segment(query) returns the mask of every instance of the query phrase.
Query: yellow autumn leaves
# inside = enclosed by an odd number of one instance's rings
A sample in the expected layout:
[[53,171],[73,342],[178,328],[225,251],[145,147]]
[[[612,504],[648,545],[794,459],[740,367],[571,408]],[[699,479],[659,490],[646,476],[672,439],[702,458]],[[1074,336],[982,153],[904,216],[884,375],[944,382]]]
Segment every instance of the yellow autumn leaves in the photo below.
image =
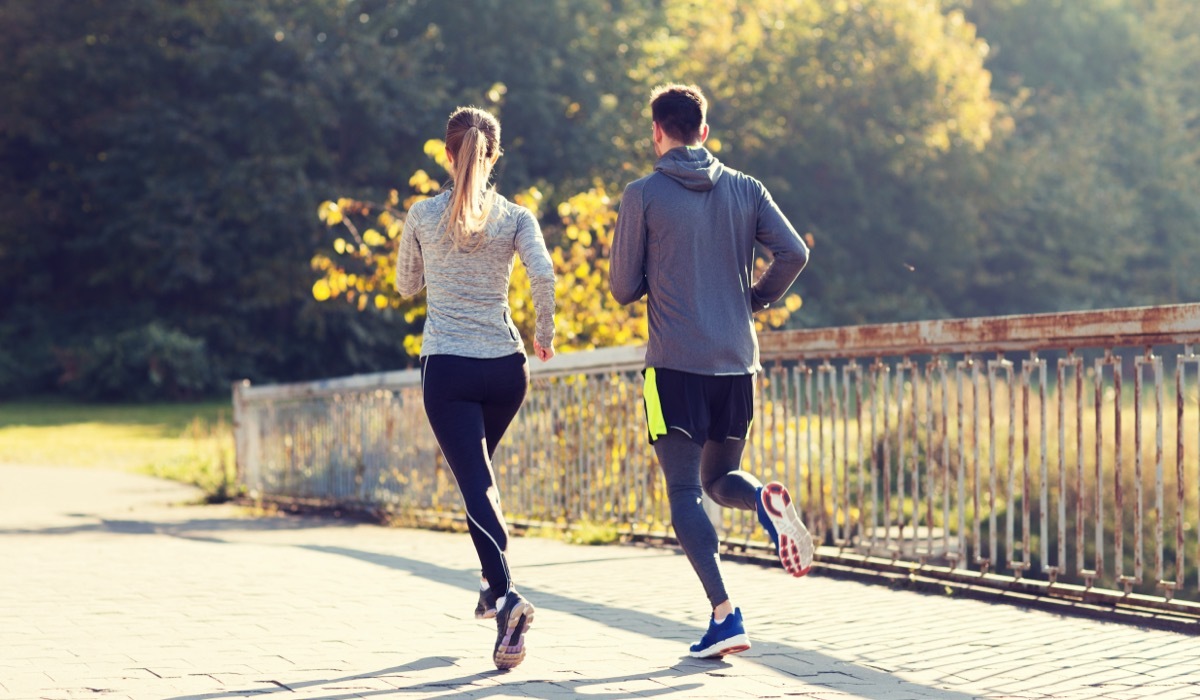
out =
[[[609,252],[618,209],[605,184],[597,180],[591,187],[562,201],[557,207],[557,223],[542,222],[556,273],[556,346],[561,352],[642,343],[649,337],[645,303],[621,307],[608,292]],[[417,170],[407,182],[412,194],[401,202],[399,191],[391,190],[386,204],[371,203],[345,198],[324,202],[318,208],[318,218],[329,227],[341,227],[347,235],[334,239],[331,252],[318,252],[311,260],[313,270],[320,274],[311,291],[317,301],[343,300],[363,311],[371,307],[401,312],[406,322],[415,325],[426,316],[424,294],[405,300],[394,291],[395,259],[405,212],[415,203],[438,193],[442,186],[425,171]],[[525,338],[532,338],[535,318],[526,271],[517,260],[510,284],[511,316]],[[800,296],[790,295],[784,303],[755,318],[760,329],[780,326],[801,306]],[[535,187],[512,195],[512,200],[541,216],[544,195]],[[436,139],[427,142],[423,151],[443,168],[448,167],[442,142]],[[405,350],[413,356],[419,355],[421,339],[419,326],[403,339]]]

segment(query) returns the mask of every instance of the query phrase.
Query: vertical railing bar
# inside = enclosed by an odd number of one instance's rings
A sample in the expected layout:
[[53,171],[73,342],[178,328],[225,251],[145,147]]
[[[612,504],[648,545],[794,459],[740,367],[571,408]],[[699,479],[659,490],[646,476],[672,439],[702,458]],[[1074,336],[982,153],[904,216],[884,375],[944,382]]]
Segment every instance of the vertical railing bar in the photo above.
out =
[[817,482],[818,494],[817,501],[820,506],[819,517],[820,531],[824,533],[829,531],[828,524],[826,520],[825,481],[826,472],[825,415],[827,405],[825,384],[826,385],[826,361],[818,366],[815,378],[817,399],[816,407],[818,418],[817,428],[818,438],[818,463]]
[[[1197,458],[1196,462],[1198,469],[1194,472],[1197,476],[1197,488],[1200,489],[1200,360],[1194,353],[1194,348],[1190,345],[1185,345],[1184,354],[1191,360],[1196,360],[1197,409],[1196,414],[1196,450]],[[1200,528],[1196,528],[1198,533],[1197,542],[1197,562],[1200,563]],[[1200,588],[1200,566],[1197,566],[1197,584]],[[1184,577],[1184,570],[1181,562],[1179,577],[1181,581]],[[1183,469],[1183,451],[1180,450],[1180,469]],[[1180,515],[1181,521],[1183,517],[1182,511]],[[1184,487],[1180,486],[1181,493]],[[1179,547],[1181,552],[1183,548]]]
[[[528,409],[523,409],[521,426],[519,454],[520,464],[531,465],[537,462],[536,446],[545,444],[541,441],[538,428],[545,410],[544,399],[545,392],[539,383],[535,386],[531,386],[532,399]],[[558,509],[558,505],[553,497],[556,491],[552,482],[548,479],[546,485],[551,494],[547,501],[547,508],[552,517]]]
[[1010,363],[1006,368],[1008,403],[1007,455],[1005,496],[1007,504],[1005,515],[1005,545],[1004,549],[1006,566],[1019,572],[1016,557],[1016,530],[1015,526],[1017,497],[1016,496],[1016,462],[1017,458],[1016,439],[1017,424],[1016,413],[1019,380],[1015,365]]
[[[793,437],[795,433],[796,417],[793,413],[793,400],[794,396],[793,383],[794,376],[793,367],[784,365],[781,360],[778,367],[780,381],[782,385],[780,398],[781,404],[780,408],[783,415],[781,430],[781,446],[782,462],[780,466],[780,473],[781,479],[799,494],[798,482],[793,478],[793,466],[795,462],[795,458]],[[755,518],[748,518],[749,526],[753,532]]]
[[586,422],[594,426],[603,425],[601,429],[588,431],[584,443],[579,447],[586,447],[587,457],[585,462],[590,484],[592,502],[591,506],[592,516],[598,522],[606,522],[610,514],[607,508],[610,501],[607,497],[607,470],[602,467],[601,453],[605,438],[602,430],[612,430],[612,423],[603,414],[602,405],[604,389],[600,382],[600,375],[581,374],[587,400],[583,407]]
[[1156,583],[1161,585],[1164,578],[1164,491],[1163,447],[1163,421],[1164,398],[1162,356],[1151,355],[1152,364],[1155,380],[1155,421],[1156,425],[1155,446],[1155,465],[1156,491],[1155,495],[1156,545]]
[[[653,494],[647,486],[647,474],[654,468],[649,464],[653,458],[652,449],[643,433],[645,425],[637,422],[636,437],[632,436],[625,442],[633,458],[633,468],[628,478],[634,486],[631,490],[635,503],[631,515],[636,527],[640,527],[644,533],[650,533],[653,515],[649,507],[649,500]],[[633,401],[644,395],[644,376],[640,373],[627,374],[629,395]]]
[[904,533],[905,473],[906,463],[904,445],[904,439],[906,428],[904,409],[904,394],[903,387],[904,383],[905,367],[909,359],[905,357],[897,366],[894,381],[897,412],[897,467],[896,471],[897,501],[897,525],[898,549],[902,551],[904,546]]
[[[546,449],[547,444],[544,439],[542,427],[545,423],[548,409],[547,395],[548,389],[546,380],[540,379],[535,382],[531,382],[529,406],[522,409],[524,415],[522,432],[518,439],[523,443],[520,448],[521,464],[530,465],[546,462],[541,452]],[[565,473],[555,470],[547,480],[546,488],[550,490],[551,496],[547,505],[549,516],[556,521],[562,512],[562,506],[559,502],[558,497],[562,490],[562,483],[565,479]]]
[[1185,355],[1190,354],[1191,346],[1185,346],[1184,355],[1177,356],[1175,369],[1177,414],[1176,428],[1176,547],[1175,586],[1176,590],[1186,587],[1186,574],[1184,566],[1185,533],[1184,526],[1186,515],[1185,490],[1185,440],[1184,436],[1185,426],[1185,398],[1184,377],[1186,369]]
[[[777,480],[782,481],[783,474],[779,472],[780,459],[779,450],[780,442],[778,433],[780,421],[778,413],[780,408],[779,401],[780,380],[778,371],[779,367],[777,362],[771,362],[765,374],[770,378],[770,413],[771,467],[769,471],[763,473],[770,473]],[[768,426],[764,425],[764,429]]]
[[[999,353],[997,359],[988,361],[986,383],[988,455],[988,465],[990,484],[988,504],[989,516],[989,531],[987,557],[979,557],[981,571],[986,572],[997,565],[995,552],[996,546],[995,517],[996,458],[995,409],[996,379],[996,369],[1003,361],[1003,355]],[[980,548],[983,542],[981,533],[977,533]]]
[[[623,449],[618,450],[618,455],[624,455],[624,461],[622,465],[622,478],[624,499],[627,501],[623,510],[631,531],[643,521],[640,515],[642,501],[640,497],[645,490],[639,487],[638,483],[643,455],[649,450],[645,445],[644,431],[645,427],[644,419],[635,411],[630,413],[626,420],[626,430],[620,439]],[[636,404],[640,395],[638,385],[639,373],[623,373],[620,378],[618,399],[625,405]]]
[[619,496],[612,487],[616,476],[612,471],[611,448],[613,435],[619,432],[625,419],[624,412],[613,415],[609,409],[612,404],[613,389],[611,376],[594,375],[589,378],[595,381],[593,407],[593,421],[604,426],[598,435],[589,441],[591,445],[591,456],[595,477],[598,481],[599,495],[599,509],[604,522],[619,523],[619,515],[617,507]]
[[833,526],[832,530],[835,546],[842,543],[842,527],[839,521],[839,516],[841,512],[841,492],[837,470],[838,466],[837,455],[837,418],[839,411],[837,387],[837,371],[827,360],[822,366],[821,370],[826,376],[827,394],[824,395],[829,416],[830,440],[829,438],[830,467],[829,471]]
[[568,385],[575,400],[573,408],[577,411],[574,426],[577,432],[578,440],[576,447],[576,457],[577,471],[580,481],[579,520],[585,521],[593,518],[592,506],[593,502],[593,485],[589,467],[584,450],[580,448],[587,443],[586,409],[588,404],[588,383],[585,375],[576,375],[570,378],[574,381]]
[[879,482],[877,465],[875,459],[875,448],[878,443],[877,432],[877,418],[879,406],[878,395],[878,378],[881,361],[877,358],[869,367],[870,373],[870,380],[869,384],[870,396],[869,410],[870,414],[870,436],[869,451],[872,477],[871,482],[871,500],[872,526],[869,538],[870,551],[874,551],[879,530]]
[[754,376],[751,393],[752,407],[755,418],[755,423],[746,441],[745,458],[749,460],[751,473],[762,473],[761,469],[763,461],[762,454],[762,438],[765,420],[762,415],[762,405],[761,396],[763,381],[761,376]]
[[1134,583],[1140,583],[1143,577],[1143,537],[1144,521],[1143,506],[1144,502],[1143,485],[1143,470],[1144,462],[1142,432],[1143,428],[1143,371],[1145,356],[1139,356],[1135,358],[1134,397],[1134,492],[1135,496],[1134,511]]
[[612,515],[618,527],[626,525],[625,516],[627,510],[625,491],[621,487],[627,460],[621,460],[620,446],[630,431],[630,421],[634,411],[618,409],[626,405],[622,400],[622,384],[619,374],[614,374],[607,379],[607,402],[605,406],[605,415],[617,415],[616,425],[608,437],[601,457],[609,484],[608,501],[611,505]]
[[1056,385],[1058,433],[1058,474],[1059,478],[1058,499],[1058,550],[1057,565],[1060,571],[1064,573],[1068,570],[1068,563],[1065,556],[1066,524],[1066,514],[1065,509],[1067,497],[1066,481],[1065,477],[1067,470],[1066,461],[1066,409],[1067,393],[1065,387],[1066,378],[1064,358],[1059,358],[1056,364]]
[[[827,376],[829,428],[830,433],[829,440],[830,464],[829,471],[831,498],[837,510],[841,497],[838,474],[837,423],[840,410],[840,403],[838,395],[838,374],[836,368],[826,360],[825,364]],[[840,528],[835,535],[835,540],[840,542],[842,536]],[[847,515],[843,513],[843,519]],[[833,520],[837,520],[836,514]]]
[[864,446],[863,437],[864,375],[862,366],[852,360],[849,366],[853,368],[856,379],[856,403],[855,407],[856,425],[856,439],[858,458],[858,516],[859,542],[863,541],[863,530],[867,524],[864,515],[866,511],[865,490],[867,480],[870,475],[869,471],[870,460]]
[[607,522],[611,515],[608,507],[611,501],[607,498],[608,472],[603,465],[602,451],[606,438],[603,431],[613,429],[613,422],[604,417],[603,402],[606,395],[599,375],[582,374],[588,399],[585,407],[586,421],[594,426],[603,425],[602,429],[589,431],[590,436],[586,440],[587,457],[586,461],[593,499],[592,507],[593,517],[599,522]]
[[843,396],[841,418],[843,437],[843,483],[844,505],[846,529],[846,546],[852,543],[854,529],[851,514],[852,502],[851,491],[850,422],[849,418],[852,399],[851,390],[851,375],[850,364],[842,366],[842,384]]
[[1123,435],[1121,426],[1122,374],[1120,360],[1115,360],[1113,367],[1114,393],[1114,437],[1115,447],[1114,454],[1115,503],[1115,575],[1118,582],[1128,584],[1124,571],[1124,520],[1125,516],[1123,487],[1122,483],[1123,469],[1123,460],[1122,449]]
[[965,435],[965,405],[963,383],[963,369],[974,364],[968,352],[956,366],[958,448],[957,483],[957,500],[956,504],[958,517],[957,530],[957,546],[952,562],[956,568],[961,558],[969,562],[965,539],[965,464],[966,458]]
[[[780,458],[780,447],[784,447],[786,453],[787,444],[780,435],[781,429],[785,436],[788,428],[786,410],[781,418],[782,407],[780,403],[780,388],[785,389],[784,393],[786,396],[786,387],[780,387],[782,380],[781,373],[784,368],[779,361],[773,360],[770,364],[770,473],[775,480],[784,481],[784,472],[786,456]],[[745,517],[749,513],[741,513],[743,525],[745,531]]]
[[906,359],[907,370],[911,378],[910,385],[910,402],[911,430],[910,443],[912,454],[912,513],[911,517],[912,525],[912,551],[915,558],[919,542],[919,531],[921,496],[920,486],[919,431],[919,419],[918,415],[920,380],[919,366],[910,362]]
[[805,414],[806,452],[808,456],[806,472],[806,484],[808,492],[808,498],[807,502],[809,507],[808,522],[815,524],[817,520],[818,508],[824,510],[814,486],[813,431],[814,418],[813,395],[815,378],[810,366],[804,364],[805,396]]
[[[624,417],[621,431],[613,436],[613,459],[618,460],[614,486],[619,491],[621,520],[625,528],[632,532],[636,509],[635,492],[641,490],[632,488],[633,483],[631,476],[635,468],[632,448],[639,445],[638,438],[640,424],[637,421],[637,410],[619,411]],[[636,405],[635,394],[629,377],[624,373],[618,373],[614,380],[613,399],[617,407]]]
[[881,371],[882,377],[880,381],[884,398],[880,403],[882,415],[882,438],[879,443],[883,458],[883,494],[885,550],[893,555],[895,551],[892,545],[892,496],[891,473],[890,420],[890,366],[881,363]]
[[[804,365],[800,365],[789,367],[789,383],[791,387],[791,404],[793,408],[793,421],[794,425],[791,442],[793,449],[792,456],[789,462],[789,484],[795,484],[797,489],[800,489],[803,459],[800,448],[801,436],[801,422],[806,420],[802,409],[802,395],[800,373],[798,369]],[[804,507],[806,503],[800,506],[801,514],[805,513]]]
[[1050,581],[1054,581],[1060,569],[1057,565],[1052,568],[1049,563],[1048,541],[1050,536],[1049,521],[1049,488],[1048,439],[1050,428],[1048,421],[1047,393],[1047,362],[1039,357],[1037,351],[1033,351],[1030,358],[1034,369],[1038,372],[1039,441],[1039,467],[1038,472],[1041,483],[1042,500],[1041,505],[1042,512],[1041,553],[1042,570],[1050,574]]
[[562,511],[565,521],[564,525],[568,527],[576,520],[579,486],[576,476],[570,466],[571,463],[563,459],[562,449],[557,438],[557,427],[563,424],[560,412],[563,405],[563,398],[565,377],[557,377],[548,381],[547,392],[548,409],[546,413],[547,421],[543,426],[544,431],[543,444],[548,445],[545,460],[551,464],[564,464],[565,477],[561,493],[563,506]]
[[1070,350],[1068,355],[1074,370],[1076,414],[1076,476],[1078,493],[1076,507],[1076,566],[1078,574],[1084,578],[1085,585],[1090,588],[1093,580],[1090,574],[1094,572],[1086,567],[1085,531],[1087,503],[1084,464],[1084,415],[1083,411],[1084,371],[1083,358],[1074,356],[1074,350]]
[[1021,361],[1021,423],[1024,428],[1021,432],[1021,453],[1022,457],[1021,476],[1021,549],[1022,555],[1021,566],[1022,574],[1032,565],[1032,552],[1030,552],[1030,383],[1034,372],[1027,357]]
[[[639,527],[644,527],[646,520],[643,510],[647,491],[642,482],[644,454],[649,450],[643,447],[645,426],[644,422],[630,421],[631,429],[621,438],[625,456],[623,481],[626,485],[625,492],[628,503],[624,506],[630,534],[636,534]],[[625,373],[622,382],[622,398],[632,404],[640,403],[643,390],[640,385],[641,375],[637,373]]]
[[950,489],[950,456],[951,442],[949,434],[949,384],[946,374],[949,364],[943,360],[940,364],[942,380],[942,418],[941,423],[942,443],[943,509],[943,548],[949,558],[957,554],[950,551],[950,506],[951,502]]
[[1095,432],[1094,441],[1095,459],[1094,474],[1096,491],[1094,565],[1096,579],[1102,579],[1104,570],[1103,514],[1104,510],[1103,487],[1103,403],[1104,361],[1097,357],[1094,364],[1094,412]]
[[980,366],[986,362],[982,359],[978,362],[973,362],[971,366],[972,413],[971,418],[972,444],[972,458],[970,467],[972,487],[971,499],[972,513],[972,527],[971,531],[974,550],[974,562],[981,567],[981,571],[987,572],[988,565],[982,554],[983,540],[982,536],[981,499],[982,482],[980,466],[980,393],[979,388]]
[[927,481],[926,498],[926,527],[927,531],[926,554],[932,557],[934,550],[933,540],[934,534],[934,501],[935,479],[933,449],[934,424],[933,391],[934,384],[932,374],[935,364],[941,361],[935,356],[930,358],[926,365],[926,477]]

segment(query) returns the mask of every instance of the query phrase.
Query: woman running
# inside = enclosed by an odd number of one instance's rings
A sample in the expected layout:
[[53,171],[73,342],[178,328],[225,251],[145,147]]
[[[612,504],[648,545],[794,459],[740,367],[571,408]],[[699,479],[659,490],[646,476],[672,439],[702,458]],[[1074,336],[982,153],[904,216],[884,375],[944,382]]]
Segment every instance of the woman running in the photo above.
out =
[[491,463],[493,453],[523,401],[529,384],[525,348],[510,315],[508,293],[515,253],[527,269],[536,316],[534,351],[543,362],[554,356],[554,271],[538,222],[530,211],[507,200],[489,184],[493,168],[501,155],[500,124],[492,114],[474,107],[458,108],[447,122],[445,140],[453,184],[449,190],[413,205],[407,214],[396,265],[396,289],[408,297],[426,288],[427,310],[421,354],[423,400],[429,423],[462,492],[470,533],[480,560],[483,577],[476,617],[496,617],[498,631],[492,657],[498,669],[515,668],[525,657],[524,635],[534,617],[534,607],[515,590],[506,557],[507,533]]

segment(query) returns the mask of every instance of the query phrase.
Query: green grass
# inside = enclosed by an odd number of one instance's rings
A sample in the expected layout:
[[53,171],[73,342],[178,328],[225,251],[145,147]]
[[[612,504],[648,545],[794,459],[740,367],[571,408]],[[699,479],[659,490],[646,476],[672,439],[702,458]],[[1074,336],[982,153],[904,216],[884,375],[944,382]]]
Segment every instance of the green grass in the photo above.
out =
[[118,405],[85,404],[54,399],[0,403],[0,464],[16,464],[32,466],[111,469],[144,473],[197,485],[204,490],[210,500],[222,500],[228,496],[234,460],[230,404],[222,401],[182,404]]

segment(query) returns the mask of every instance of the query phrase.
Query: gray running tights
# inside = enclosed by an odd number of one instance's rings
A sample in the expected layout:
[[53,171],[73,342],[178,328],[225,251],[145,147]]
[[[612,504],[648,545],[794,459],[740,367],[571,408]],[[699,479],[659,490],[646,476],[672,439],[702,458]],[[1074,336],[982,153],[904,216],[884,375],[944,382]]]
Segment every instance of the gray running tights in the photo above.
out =
[[757,491],[762,485],[758,479],[739,468],[745,445],[743,440],[728,439],[722,442],[707,441],[702,447],[680,431],[672,430],[653,444],[667,485],[673,528],[681,546],[701,581],[710,602],[714,608],[728,599],[719,567],[718,536],[702,505],[701,498],[702,490],[720,506],[748,510],[757,510]]

